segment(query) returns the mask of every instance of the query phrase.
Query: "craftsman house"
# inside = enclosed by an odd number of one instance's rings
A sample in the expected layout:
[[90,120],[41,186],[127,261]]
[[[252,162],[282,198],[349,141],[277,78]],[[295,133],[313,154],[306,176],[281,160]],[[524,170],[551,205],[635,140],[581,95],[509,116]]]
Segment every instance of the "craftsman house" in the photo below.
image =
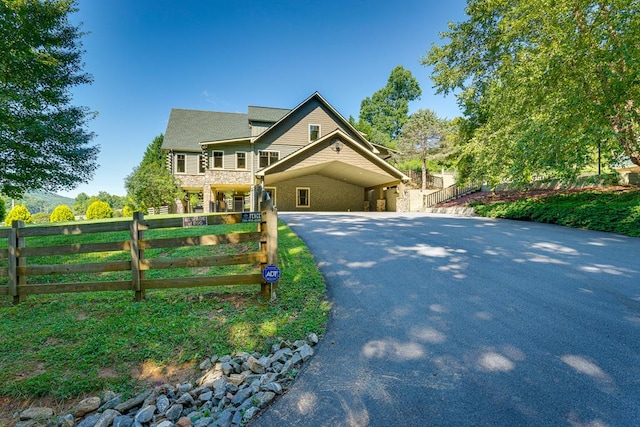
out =
[[273,204],[281,211],[322,211],[405,210],[402,197],[404,184],[409,178],[389,163],[390,154],[386,148],[371,143],[333,108],[317,91],[292,110],[249,106],[247,114],[177,109],[172,109],[164,138],[162,149],[166,152],[167,166],[180,181],[185,197],[176,203],[176,212],[186,212],[258,211],[260,199],[268,194]]

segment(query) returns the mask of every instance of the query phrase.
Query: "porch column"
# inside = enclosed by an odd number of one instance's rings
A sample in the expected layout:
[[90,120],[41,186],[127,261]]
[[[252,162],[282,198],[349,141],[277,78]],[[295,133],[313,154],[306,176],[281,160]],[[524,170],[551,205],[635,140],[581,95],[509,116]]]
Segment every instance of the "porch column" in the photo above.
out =
[[211,195],[212,191],[210,185],[205,185],[202,190],[203,198],[203,212],[206,213],[210,213],[211,211]]

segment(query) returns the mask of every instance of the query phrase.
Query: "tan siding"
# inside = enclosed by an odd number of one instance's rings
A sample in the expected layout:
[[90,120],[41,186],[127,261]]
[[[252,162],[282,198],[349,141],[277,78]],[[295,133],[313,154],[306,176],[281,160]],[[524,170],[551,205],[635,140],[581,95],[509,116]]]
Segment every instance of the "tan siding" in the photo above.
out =
[[247,170],[251,170],[250,169],[251,148],[249,142],[243,143],[238,143],[213,146],[209,149],[210,165],[211,167],[213,158],[212,151],[223,151],[223,169],[228,170],[235,170],[236,166],[236,152],[247,152]]
[[352,148],[349,144],[343,144],[341,151],[338,153],[330,149],[331,141],[326,141],[307,151],[304,158],[298,157],[296,163],[287,167],[277,168],[273,170],[274,173],[286,170],[294,170],[329,162],[337,161],[384,175],[390,175],[381,168],[367,159],[360,153]]
[[259,150],[280,151],[280,159],[287,156],[309,143],[309,124],[321,125],[320,137],[328,134],[337,129],[341,129],[345,133],[353,138],[357,137],[347,126],[343,125],[337,116],[315,99],[314,99],[294,112],[282,122],[272,129],[262,138],[256,143],[255,152]]
[[[176,152],[172,154],[174,155],[173,162],[174,174],[179,176],[182,175],[195,175],[199,174],[199,155],[202,153],[184,152]],[[177,170],[178,165],[177,158],[178,155],[185,155],[185,172],[178,173]]]
[[[277,205],[278,211],[363,211],[364,190],[360,187],[322,176],[318,175],[310,175],[278,183],[274,186],[276,189]],[[296,187],[304,187],[310,189],[310,208],[296,208]]]
[[266,124],[257,123],[253,123],[251,126],[251,136],[256,136],[260,134],[270,127],[270,125]]
[[195,175],[199,173],[198,162],[199,158],[199,154],[189,153],[188,153],[186,157],[186,170],[187,174],[191,174]]

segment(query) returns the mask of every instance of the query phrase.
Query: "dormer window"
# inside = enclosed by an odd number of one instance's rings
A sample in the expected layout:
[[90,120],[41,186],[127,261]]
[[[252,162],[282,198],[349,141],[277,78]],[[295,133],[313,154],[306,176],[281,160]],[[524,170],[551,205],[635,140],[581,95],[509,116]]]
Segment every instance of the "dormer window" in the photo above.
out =
[[321,136],[320,125],[316,124],[310,124],[309,127],[309,142],[312,142],[316,140]]

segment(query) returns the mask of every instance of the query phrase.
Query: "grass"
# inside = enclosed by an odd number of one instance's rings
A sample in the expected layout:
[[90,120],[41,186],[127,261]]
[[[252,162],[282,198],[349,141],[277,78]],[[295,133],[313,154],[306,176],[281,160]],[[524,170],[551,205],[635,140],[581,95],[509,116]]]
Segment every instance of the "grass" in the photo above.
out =
[[610,232],[635,237],[640,237],[640,190],[636,190],[624,192],[605,192],[592,190],[571,194],[556,195],[538,198],[527,198],[511,202],[503,202],[485,205],[479,204],[474,205],[477,214],[481,216],[522,220],[556,224],[577,228]]
[[[302,241],[281,222],[279,228],[279,264],[281,275],[276,301],[266,303],[260,299],[260,286],[201,288],[181,290],[150,290],[143,302],[132,302],[132,292],[105,292],[30,296],[25,302],[13,307],[10,297],[0,297],[0,396],[24,399],[47,397],[62,400],[110,390],[130,395],[155,382],[165,382],[178,372],[184,375],[196,373],[194,367],[205,357],[243,351],[266,351],[275,340],[304,338],[309,332],[323,333],[329,309],[325,296],[325,285],[310,253]],[[115,252],[100,260],[90,259],[95,254],[88,254],[87,263],[115,259],[123,255]],[[55,243],[60,237],[49,237],[29,245],[38,246]],[[168,257],[198,256],[198,253],[167,253],[159,254]],[[171,277],[171,270],[158,270],[159,277]],[[65,262],[64,258],[49,257],[48,261]],[[94,242],[102,237],[81,237]],[[191,232],[188,227],[172,234]],[[104,275],[103,280],[115,280],[109,275]]]

